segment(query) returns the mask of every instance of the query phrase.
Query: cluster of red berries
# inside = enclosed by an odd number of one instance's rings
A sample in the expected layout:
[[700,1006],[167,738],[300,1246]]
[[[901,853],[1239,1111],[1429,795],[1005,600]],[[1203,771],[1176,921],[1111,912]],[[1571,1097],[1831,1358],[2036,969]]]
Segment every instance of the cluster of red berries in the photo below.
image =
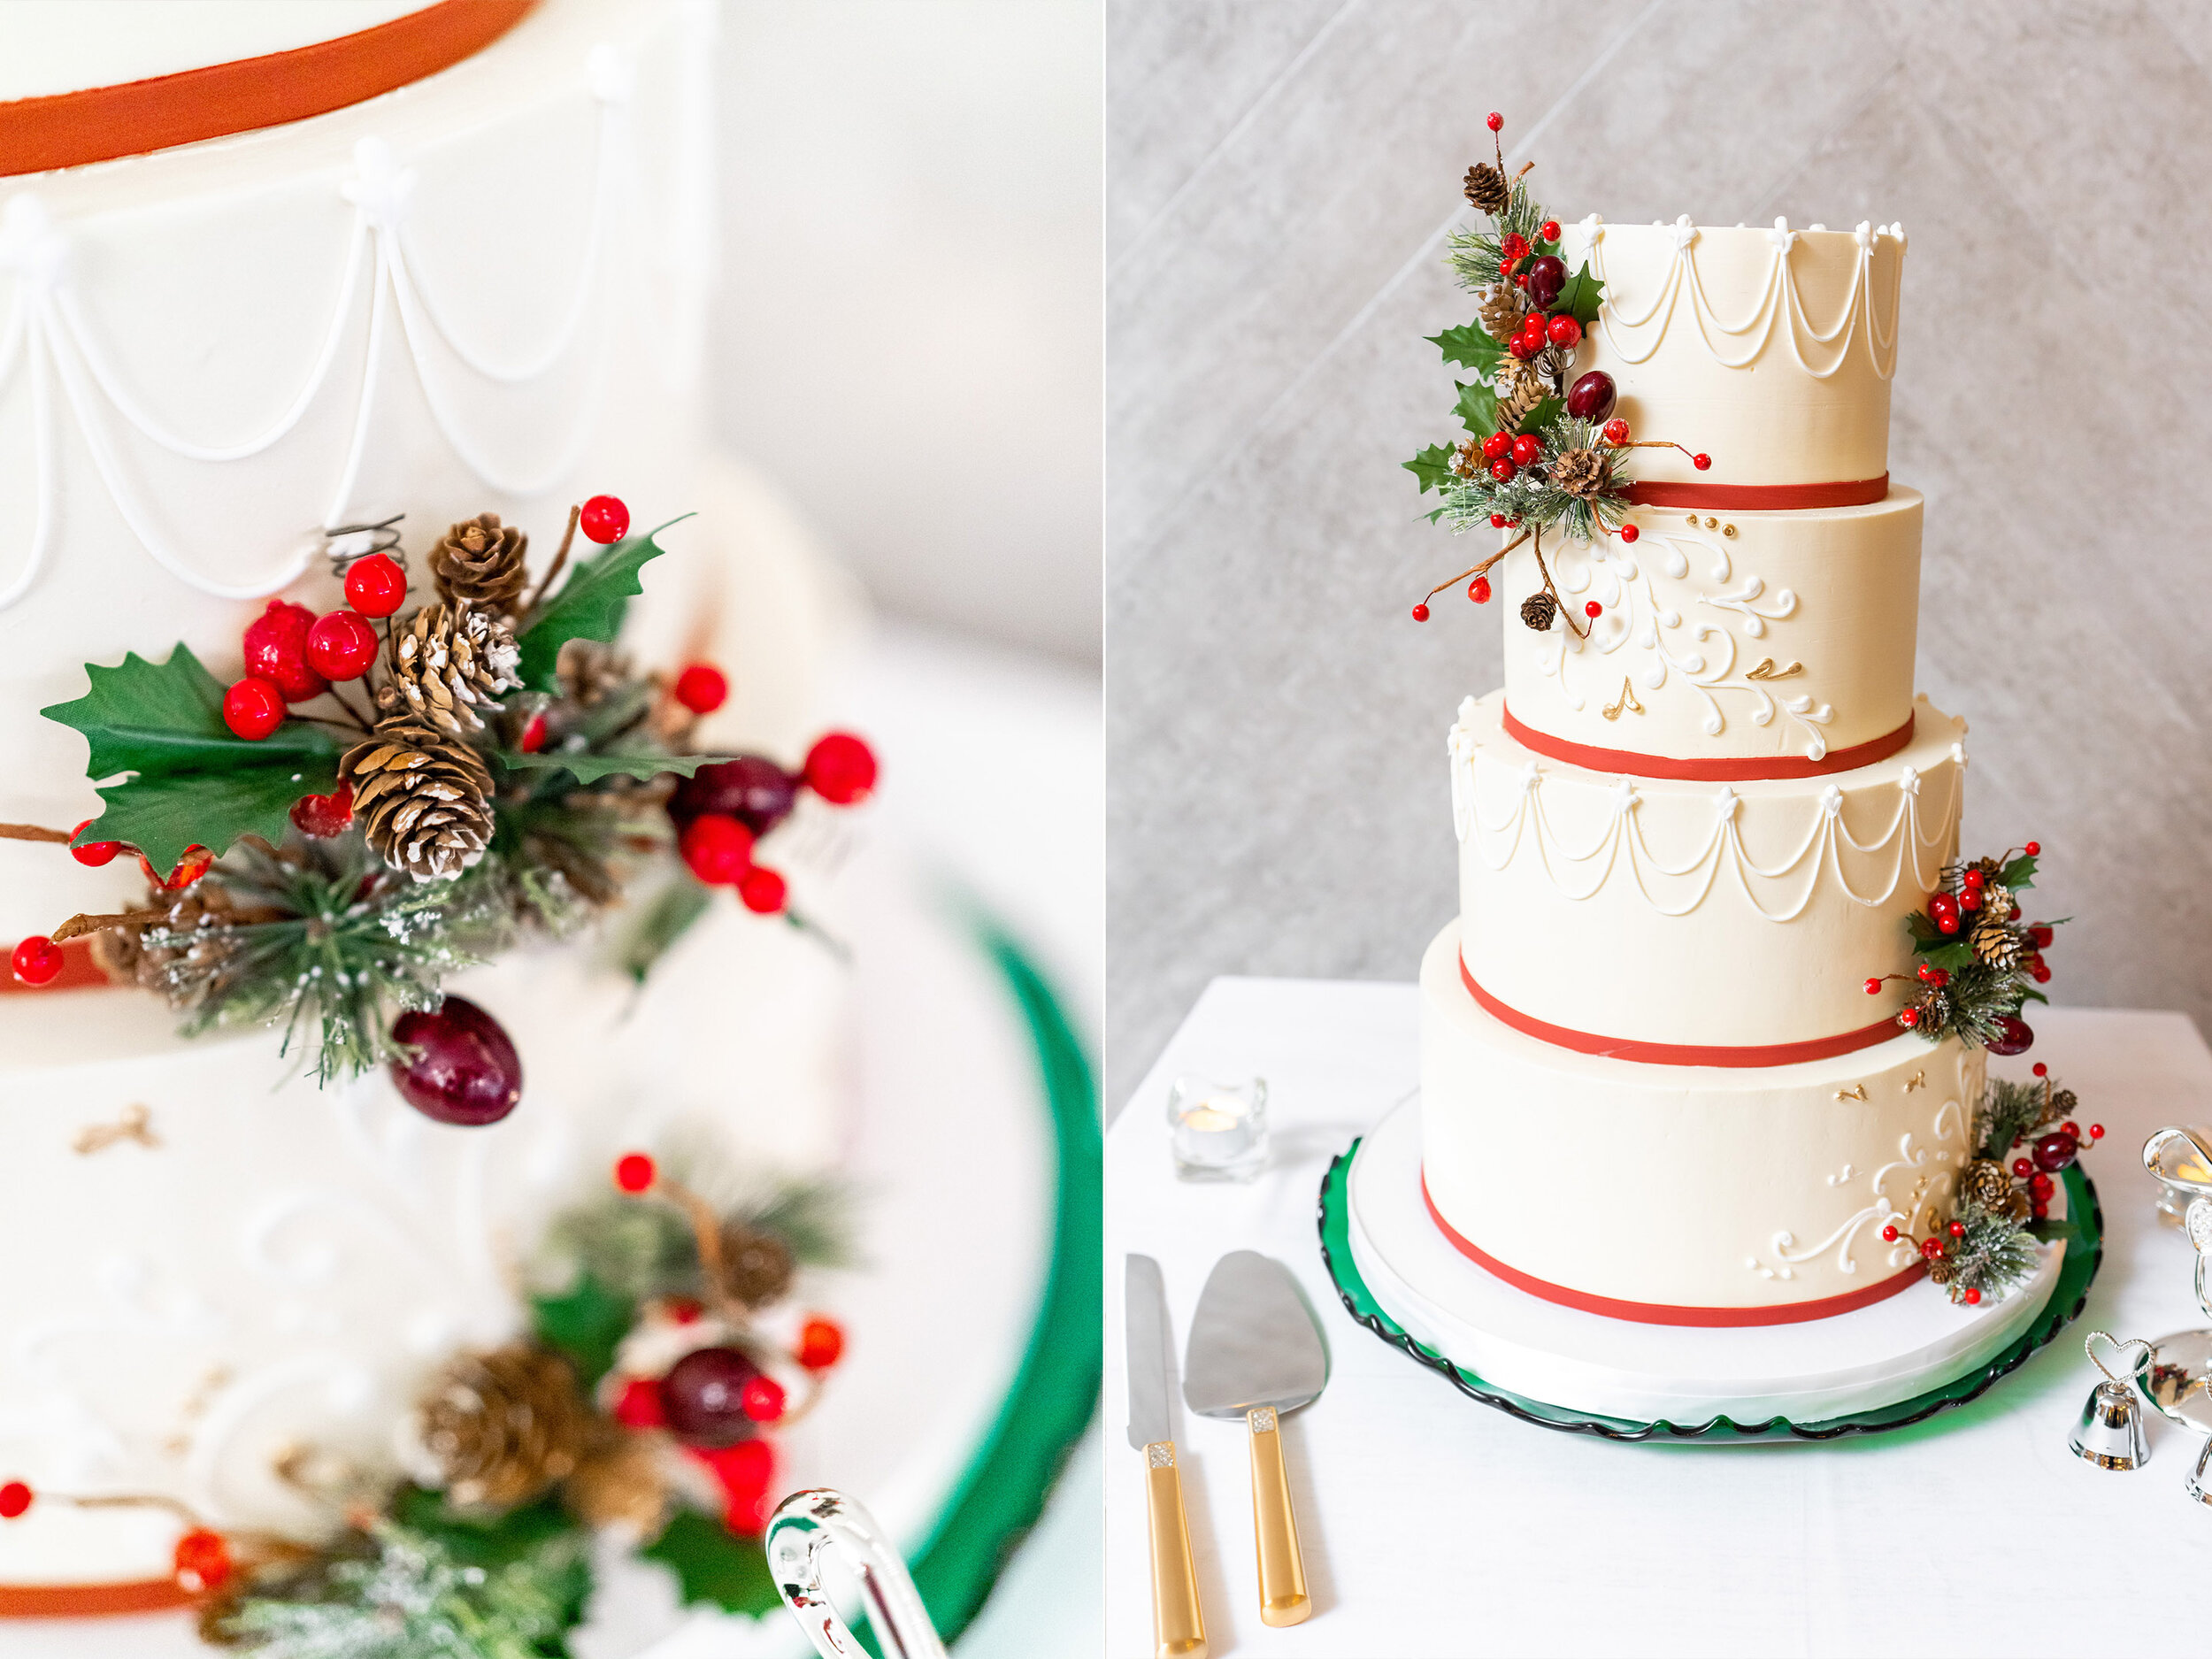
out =
[[[1967,1230],[1962,1223],[1953,1221],[1947,1225],[1942,1235],[1932,1235],[1916,1243],[1923,1260],[1932,1262],[1947,1256],[1948,1252],[1946,1237],[1953,1240],[1962,1239]],[[1979,1288],[1969,1286],[1960,1293],[1960,1300],[1970,1305],[1977,1304],[1983,1299]],[[1880,1235],[1884,1242],[1897,1242],[1902,1235],[1898,1226],[1893,1224],[1883,1226]]]
[[[1520,470],[1536,463],[1542,455],[1542,441],[1529,434],[1509,434],[1502,430],[1490,434],[1481,443],[1480,451],[1489,468],[1490,475],[1500,483],[1510,481]],[[1502,527],[1507,521],[1499,515],[1494,515],[1494,527]]]
[[[72,833],[70,854],[79,864],[94,868],[104,867],[127,850],[135,857],[150,887],[175,892],[189,887],[204,875],[213,862],[213,854],[204,846],[193,845],[165,877],[157,872],[143,854],[127,843],[111,841],[79,841],[95,820],[86,819]],[[30,935],[19,941],[12,952],[11,969],[16,979],[34,987],[50,984],[59,976],[67,960],[61,948],[48,935]]]
[[[230,1578],[235,1567],[227,1540],[218,1532],[195,1525],[179,1537],[172,1550],[172,1573],[177,1586],[189,1595],[200,1595],[215,1590]],[[28,1512],[37,1499],[34,1488],[19,1479],[0,1483],[0,1521],[15,1521]]]
[[679,785],[667,807],[678,832],[679,851],[694,875],[705,885],[733,887],[745,906],[757,914],[777,914],[785,909],[788,887],[783,875],[754,861],[756,844],[788,815],[803,786],[833,806],[849,806],[864,800],[874,787],[878,769],[875,755],[863,739],[835,731],[816,741],[797,773],[788,772],[764,757],[744,756],[703,767]]

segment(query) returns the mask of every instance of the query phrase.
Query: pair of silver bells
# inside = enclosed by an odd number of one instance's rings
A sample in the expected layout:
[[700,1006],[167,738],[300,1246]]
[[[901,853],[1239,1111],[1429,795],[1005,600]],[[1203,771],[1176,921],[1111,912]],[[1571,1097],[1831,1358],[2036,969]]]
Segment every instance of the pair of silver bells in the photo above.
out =
[[[2071,1450],[2101,1469],[2137,1470],[2148,1461],[2149,1448],[2141,1407],[2146,1401],[2162,1415],[2207,1438],[2185,1488],[2198,1502],[2212,1504],[2207,1473],[2212,1470],[2212,1328],[2179,1332],[2152,1341],[2118,1340],[2103,1332],[2093,1332],[2085,1339],[2085,1351],[2104,1378],[2093,1389],[2069,1441]],[[2196,1251],[2194,1287],[2200,1309],[2212,1320],[2212,1284],[2208,1283],[2208,1266],[2212,1263],[2212,1148],[2191,1129],[2169,1127],[2152,1136],[2144,1147],[2144,1163],[2170,1195],[2187,1194],[2182,1225]],[[2109,1344],[2123,1370],[2116,1371],[2098,1352],[2099,1340]]]

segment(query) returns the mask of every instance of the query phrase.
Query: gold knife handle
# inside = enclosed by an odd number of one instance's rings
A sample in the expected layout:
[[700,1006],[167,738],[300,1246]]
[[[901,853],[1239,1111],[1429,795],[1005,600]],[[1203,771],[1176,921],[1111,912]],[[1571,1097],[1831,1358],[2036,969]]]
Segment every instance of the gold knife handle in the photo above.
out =
[[1302,1624],[1311,1613],[1281,1441],[1278,1415],[1272,1408],[1258,1407],[1248,1411],[1255,1524],[1262,1620],[1269,1627]]
[[1148,1494],[1156,1659],[1206,1659],[1207,1647],[1174,1442],[1163,1440],[1146,1446]]

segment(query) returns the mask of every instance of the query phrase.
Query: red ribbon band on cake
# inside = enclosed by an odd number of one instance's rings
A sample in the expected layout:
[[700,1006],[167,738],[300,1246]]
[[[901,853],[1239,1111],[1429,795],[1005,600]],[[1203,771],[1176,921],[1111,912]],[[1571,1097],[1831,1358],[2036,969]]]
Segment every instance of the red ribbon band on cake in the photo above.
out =
[[1578,1310],[1637,1323],[1701,1327],[1747,1327],[1799,1323],[1840,1315],[1882,1302],[1909,1287],[1924,1275],[1924,1266],[1917,1262],[1890,1278],[1853,1292],[1798,1303],[1750,1307],[1713,1308],[1646,1303],[1593,1294],[1550,1283],[1504,1264],[1463,1237],[1443,1217],[1428,1189],[1424,1171],[1422,1194],[1432,1220],[1455,1248],[1498,1279],[1533,1296]]
[[166,1611],[191,1605],[197,1599],[171,1578],[126,1582],[52,1585],[0,1585],[0,1618],[89,1617]]
[[1869,741],[1827,752],[1819,761],[1799,756],[1693,758],[1666,757],[1577,743],[1530,727],[1514,716],[1509,705],[1501,711],[1502,726],[1514,740],[1532,752],[1590,771],[1672,780],[1725,782],[1811,778],[1871,764],[1901,751],[1912,741],[1916,718],[1911,713],[1899,727]]
[[1490,994],[1475,979],[1462,956],[1458,964],[1462,981],[1477,1003],[1494,1018],[1517,1031],[1558,1047],[1595,1056],[1651,1064],[1740,1068],[1778,1066],[1834,1057],[1870,1047],[1901,1034],[1893,1016],[1855,1031],[1803,1041],[1756,1045],[1704,1045],[1668,1043],[1602,1036],[1559,1026],[1523,1013]]
[[531,10],[536,0],[442,0],[372,27],[298,49],[124,83],[0,103],[0,177],[75,166],[263,128],[322,114],[408,85],[463,60],[503,35]]
[[1631,484],[1629,498],[1631,505],[1690,509],[1710,511],[1796,511],[1870,504],[1886,499],[1890,481],[1886,472],[1874,479],[1824,483],[1781,485],[1736,485],[1686,481],[1640,480]]

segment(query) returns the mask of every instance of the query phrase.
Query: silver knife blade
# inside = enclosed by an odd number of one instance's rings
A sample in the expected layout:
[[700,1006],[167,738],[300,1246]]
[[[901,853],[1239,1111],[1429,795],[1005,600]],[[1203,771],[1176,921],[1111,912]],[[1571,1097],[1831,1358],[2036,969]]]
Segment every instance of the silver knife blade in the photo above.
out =
[[1174,1351],[1165,1302],[1164,1281],[1158,1262],[1148,1256],[1132,1254],[1125,1258],[1125,1352],[1129,1402],[1128,1434],[1131,1446],[1138,1448],[1173,1439],[1169,1411],[1174,1386]]
[[1256,1405],[1292,1410],[1310,1402],[1325,1387],[1329,1361],[1317,1323],[1287,1267],[1252,1250],[1225,1255],[1210,1275],[1193,1320],[1184,1380],[1184,1398],[1190,1409],[1208,1417],[1237,1417]]

